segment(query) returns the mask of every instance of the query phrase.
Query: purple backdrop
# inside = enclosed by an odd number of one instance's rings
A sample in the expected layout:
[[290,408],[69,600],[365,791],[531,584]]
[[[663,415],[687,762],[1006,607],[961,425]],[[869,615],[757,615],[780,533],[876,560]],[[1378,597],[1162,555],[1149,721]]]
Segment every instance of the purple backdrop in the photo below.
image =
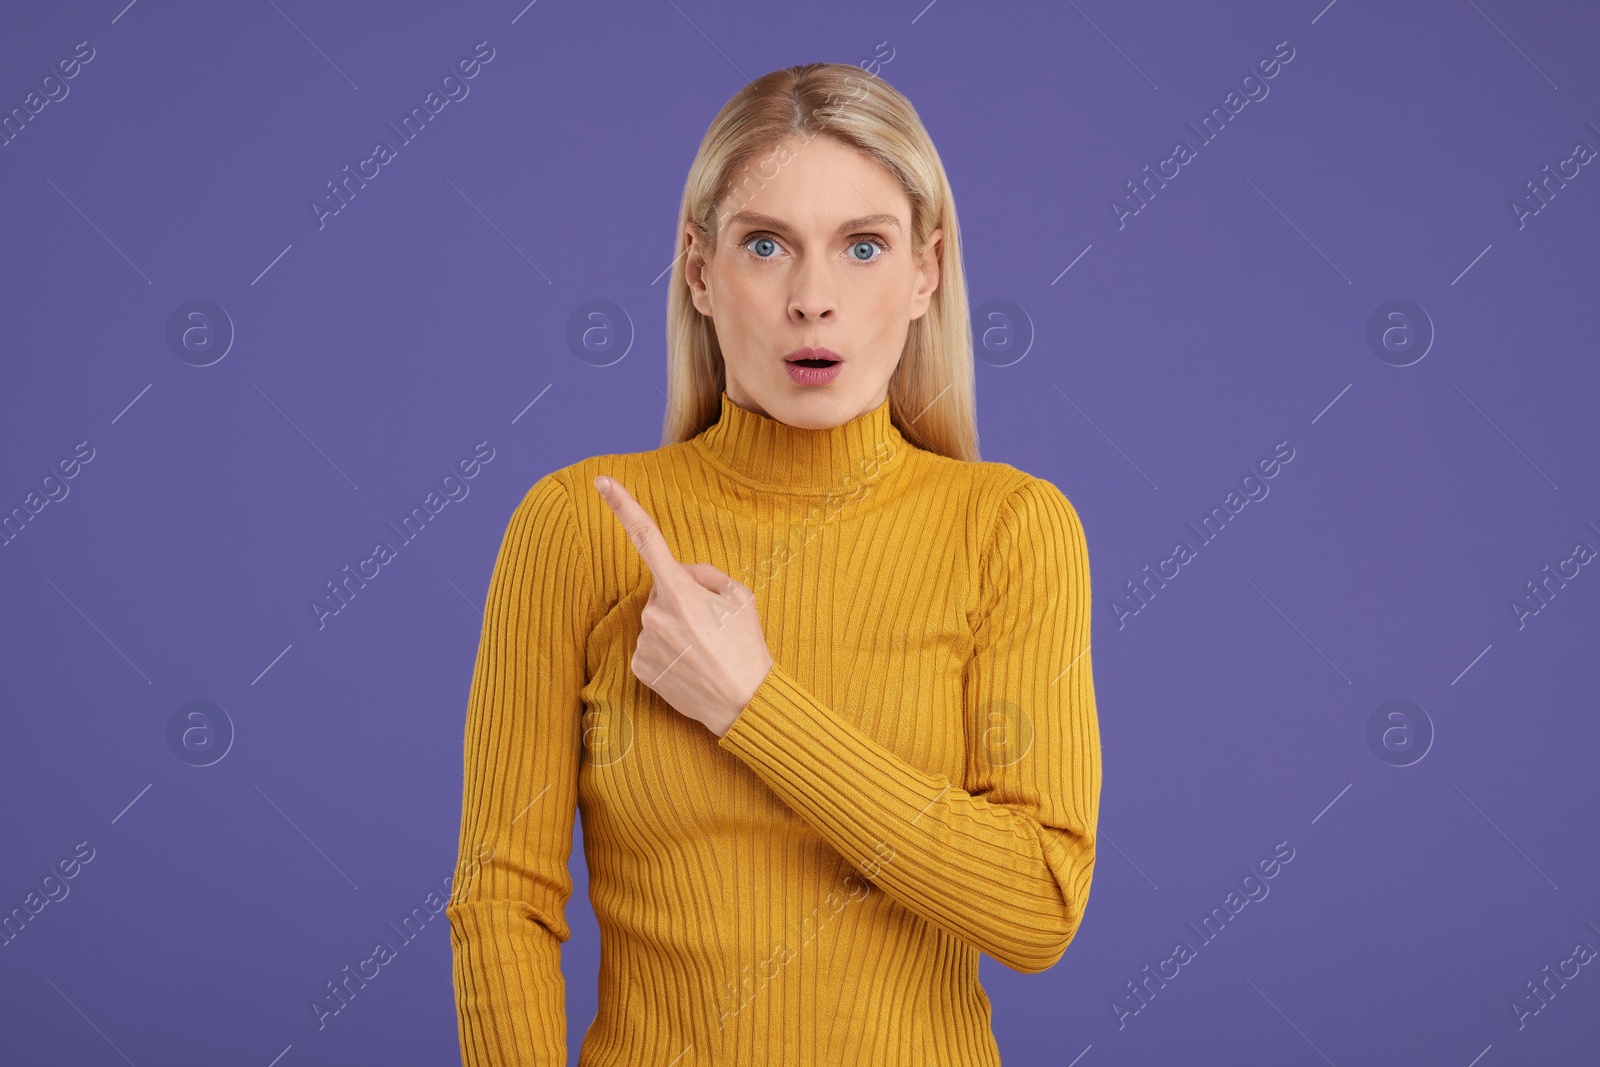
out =
[[[450,1063],[458,1053],[446,921],[423,905],[451,876],[459,831],[462,724],[487,580],[508,514],[538,476],[587,455],[657,447],[664,399],[664,290],[682,181],[706,124],[748,77],[812,59],[860,63],[909,95],[938,145],[957,192],[977,336],[983,452],[1059,484],[1085,520],[1093,568],[1095,664],[1105,763],[1100,859],[1084,927],[1059,966],[1033,977],[982,961],[1007,1064],[1592,1064],[1600,1028],[1595,669],[1600,523],[1594,348],[1600,203],[1600,19],[1592,5],[1302,3],[987,5],[654,3],[111,3],[10,9],[0,41],[4,387],[0,402],[4,716],[0,721],[2,1062],[92,1065]],[[573,1053],[594,1013],[598,946],[579,845],[564,962]],[[398,553],[335,613],[310,607],[382,538]],[[382,940],[396,955],[342,1005],[326,992]],[[437,489],[449,502],[409,543],[388,527]],[[402,138],[401,121],[433,91],[444,106]]]

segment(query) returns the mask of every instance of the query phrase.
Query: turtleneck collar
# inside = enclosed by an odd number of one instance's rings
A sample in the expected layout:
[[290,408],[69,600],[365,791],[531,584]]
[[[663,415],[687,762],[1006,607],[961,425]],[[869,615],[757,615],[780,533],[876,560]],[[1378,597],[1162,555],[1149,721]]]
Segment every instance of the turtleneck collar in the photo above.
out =
[[774,492],[850,493],[859,484],[877,479],[888,469],[900,466],[910,445],[892,423],[888,398],[877,407],[835,427],[815,430],[794,427],[771,417],[741,408],[732,402],[725,389],[720,393],[720,420],[693,439],[717,461],[749,481]]

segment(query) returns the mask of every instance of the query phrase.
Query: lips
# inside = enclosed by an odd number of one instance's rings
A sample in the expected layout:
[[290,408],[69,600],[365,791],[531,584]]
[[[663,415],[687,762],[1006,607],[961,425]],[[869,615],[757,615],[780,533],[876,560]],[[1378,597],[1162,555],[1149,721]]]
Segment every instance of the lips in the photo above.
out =
[[843,360],[837,353],[820,346],[808,346],[789,353],[785,358],[785,370],[788,377],[795,385],[805,387],[827,387],[842,375]]
[[842,362],[842,357],[826,347],[808,346],[797,350],[784,357],[785,362],[794,363],[811,368],[824,368]]

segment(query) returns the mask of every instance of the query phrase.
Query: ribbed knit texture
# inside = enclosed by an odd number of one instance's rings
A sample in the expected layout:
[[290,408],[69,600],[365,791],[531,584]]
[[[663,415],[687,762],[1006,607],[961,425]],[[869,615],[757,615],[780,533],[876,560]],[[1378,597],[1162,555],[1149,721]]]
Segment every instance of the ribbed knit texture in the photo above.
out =
[[[888,402],[834,429],[802,430],[736,406],[723,393],[720,421],[692,440],[646,452],[591,457],[538,479],[510,518],[490,584],[467,710],[461,850],[449,915],[463,1062],[470,1066],[567,1063],[567,1029],[560,947],[571,935],[565,915],[575,812],[580,818],[601,950],[598,1009],[582,1040],[580,1067],[698,1064],[959,1067],[1000,1063],[978,965],[980,952],[1026,974],[1054,965],[1079,929],[1090,889],[1101,778],[1099,733],[1091,679],[1089,570],[1084,532],[1072,505],[1052,483],[1002,463],[957,461],[914,447],[892,423]],[[601,472],[621,482],[654,519],[679,562],[710,562],[752,588],[774,667],[723,738],[679,712],[634,676],[630,664],[652,578],[618,520],[591,485]]]

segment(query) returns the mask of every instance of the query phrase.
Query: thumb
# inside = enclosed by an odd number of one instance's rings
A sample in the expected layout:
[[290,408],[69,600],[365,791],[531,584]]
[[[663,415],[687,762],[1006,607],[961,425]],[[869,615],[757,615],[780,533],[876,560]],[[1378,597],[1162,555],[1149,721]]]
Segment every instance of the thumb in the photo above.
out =
[[712,564],[700,562],[681,564],[679,565],[704,588],[721,596],[741,591],[748,593],[748,588]]
[[756,604],[753,592],[746,586],[714,566],[706,563],[679,564],[683,569],[697,584],[716,595],[716,599],[708,602],[717,620],[719,629],[724,627],[729,619],[742,613]]

